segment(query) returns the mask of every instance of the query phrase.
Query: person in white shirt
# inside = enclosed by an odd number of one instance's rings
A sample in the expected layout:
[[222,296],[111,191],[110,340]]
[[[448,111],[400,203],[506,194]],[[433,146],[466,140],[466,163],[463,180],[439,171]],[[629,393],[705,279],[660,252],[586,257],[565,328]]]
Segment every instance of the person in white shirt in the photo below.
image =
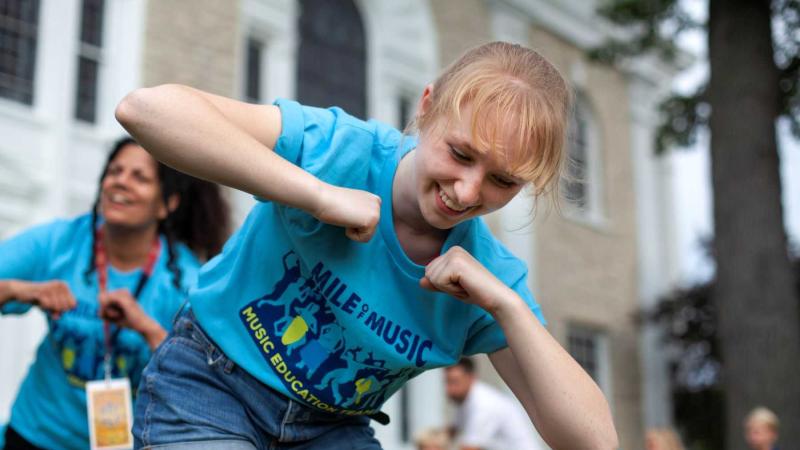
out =
[[457,405],[454,423],[450,429],[456,442],[458,450],[541,450],[545,448],[521,406],[509,396],[495,388],[477,379],[474,362],[468,358],[462,358],[458,363],[445,369],[445,380],[447,397]]

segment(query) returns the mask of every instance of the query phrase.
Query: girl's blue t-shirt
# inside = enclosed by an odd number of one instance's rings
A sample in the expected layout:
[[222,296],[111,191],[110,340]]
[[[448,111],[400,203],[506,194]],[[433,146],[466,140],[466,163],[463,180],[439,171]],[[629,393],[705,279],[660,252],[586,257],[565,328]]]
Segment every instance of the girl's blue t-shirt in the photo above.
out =
[[[10,424],[19,434],[36,446],[44,448],[88,449],[89,435],[86,409],[85,382],[103,378],[104,339],[103,322],[98,315],[98,288],[96,271],[91,274],[88,284],[84,276],[91,257],[92,234],[90,214],[70,220],[59,220],[35,227],[0,243],[0,279],[16,279],[37,282],[59,280],[67,283],[77,302],[77,307],[65,313],[57,320],[48,319],[48,331],[37,351],[36,358],[22,384],[12,408]],[[138,299],[144,311],[169,331],[172,319],[185,300],[188,289],[196,280],[199,263],[187,246],[174,244],[177,264],[182,274],[180,290],[173,283],[173,274],[167,267],[166,240],[162,237],[160,253],[151,276],[147,281]],[[143,336],[131,329],[121,329],[115,342],[112,363],[112,377],[130,377],[134,391],[151,352]],[[125,272],[108,267],[108,290],[127,289],[133,293],[142,273],[141,269]],[[5,314],[21,314],[30,309],[30,305],[12,301],[4,305],[0,311]]]
[[[322,109],[302,106],[292,101],[278,100],[282,116],[282,131],[273,151],[329,184],[376,193],[382,200],[379,228],[369,243],[357,243],[347,238],[342,228],[321,223],[306,212],[272,202],[259,202],[220,254],[201,269],[196,290],[190,293],[191,306],[201,326],[232,360],[262,382],[285,395],[328,412],[348,414],[374,414],[388,398],[412,377],[430,368],[452,365],[463,355],[493,352],[507,346],[503,331],[486,311],[446,295],[425,290],[418,285],[425,268],[406,257],[396,236],[392,219],[392,182],[399,159],[416,145],[415,139],[379,122],[358,120],[338,108]],[[494,238],[483,221],[474,218],[456,226],[450,233],[442,252],[456,245],[463,247],[525,300],[542,322],[541,311],[527,288],[527,268]]]

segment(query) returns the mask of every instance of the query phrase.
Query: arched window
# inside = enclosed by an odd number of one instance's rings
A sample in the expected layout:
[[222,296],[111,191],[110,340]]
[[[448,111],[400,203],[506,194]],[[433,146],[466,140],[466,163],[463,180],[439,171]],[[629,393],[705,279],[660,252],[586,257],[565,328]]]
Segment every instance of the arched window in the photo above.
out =
[[360,14],[352,0],[302,0],[300,4],[301,10],[299,25],[300,41],[298,56],[297,91],[298,100],[304,104],[324,107],[331,106],[339,106],[351,114],[362,118],[366,117],[366,46],[364,28]]
[[567,149],[568,155],[565,180],[562,185],[562,191],[575,216],[585,220],[596,221],[600,219],[601,158],[595,120],[589,103],[585,96],[576,92],[573,110],[570,120],[568,132]]

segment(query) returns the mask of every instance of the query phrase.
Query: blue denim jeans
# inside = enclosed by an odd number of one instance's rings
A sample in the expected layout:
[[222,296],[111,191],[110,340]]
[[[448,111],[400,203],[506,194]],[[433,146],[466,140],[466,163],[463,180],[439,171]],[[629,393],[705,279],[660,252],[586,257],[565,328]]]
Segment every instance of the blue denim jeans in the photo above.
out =
[[367,417],[334,415],[313,409],[288,398],[263,384],[229,360],[206,335],[195,320],[193,314],[189,312],[178,318],[172,331],[156,351],[143,373],[135,406],[133,431],[136,449],[190,450],[205,449],[263,449],[332,450],[341,449],[380,450],[381,446],[375,438]]

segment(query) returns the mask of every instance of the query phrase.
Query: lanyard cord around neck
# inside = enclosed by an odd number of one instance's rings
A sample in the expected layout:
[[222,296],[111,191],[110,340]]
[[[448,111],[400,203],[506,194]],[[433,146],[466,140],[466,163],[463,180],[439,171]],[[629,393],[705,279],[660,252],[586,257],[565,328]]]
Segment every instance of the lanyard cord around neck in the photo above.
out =
[[[104,227],[102,226],[95,231],[95,258],[94,263],[98,279],[99,293],[103,293],[107,292],[108,275],[108,269],[109,263],[104,240]],[[148,259],[142,269],[142,273],[133,293],[133,298],[138,299],[138,298],[151,275],[160,252],[161,244],[158,234],[154,240],[148,255]],[[112,337],[110,323],[104,319],[104,346],[105,350],[104,359],[104,370],[106,380],[110,379],[111,371],[111,358],[114,344],[119,330],[116,330]]]

